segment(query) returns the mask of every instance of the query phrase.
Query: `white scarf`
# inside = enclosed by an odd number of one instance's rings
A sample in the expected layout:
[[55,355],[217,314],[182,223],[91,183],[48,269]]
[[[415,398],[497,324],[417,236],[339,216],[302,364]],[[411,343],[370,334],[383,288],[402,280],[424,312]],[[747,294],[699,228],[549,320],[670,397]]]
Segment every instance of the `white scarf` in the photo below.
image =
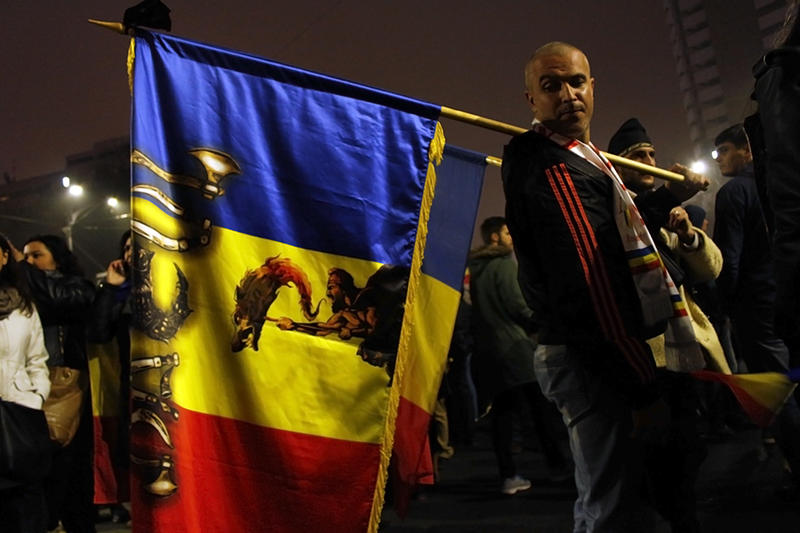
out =
[[614,215],[640,302],[645,324],[650,326],[666,319],[665,344],[666,367],[670,370],[686,372],[704,368],[705,363],[684,303],[677,288],[663,264],[654,243],[636,206],[614,167],[594,145],[565,137],[548,129],[536,119],[531,126],[533,130],[585,160],[606,174],[611,180],[615,187],[614,206]]

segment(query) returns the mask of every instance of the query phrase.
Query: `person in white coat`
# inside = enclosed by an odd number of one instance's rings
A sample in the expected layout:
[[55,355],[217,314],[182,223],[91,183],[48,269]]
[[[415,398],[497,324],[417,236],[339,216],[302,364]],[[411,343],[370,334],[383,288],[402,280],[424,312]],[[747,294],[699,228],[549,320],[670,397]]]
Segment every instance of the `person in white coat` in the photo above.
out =
[[[46,363],[48,355],[44,345],[42,326],[23,275],[18,269],[17,263],[11,257],[11,248],[8,240],[0,233],[0,399],[32,409],[41,410],[50,390],[49,372]],[[41,480],[22,483],[0,477],[0,516],[3,522],[3,531],[36,533],[45,531],[43,508],[44,504],[44,492]]]

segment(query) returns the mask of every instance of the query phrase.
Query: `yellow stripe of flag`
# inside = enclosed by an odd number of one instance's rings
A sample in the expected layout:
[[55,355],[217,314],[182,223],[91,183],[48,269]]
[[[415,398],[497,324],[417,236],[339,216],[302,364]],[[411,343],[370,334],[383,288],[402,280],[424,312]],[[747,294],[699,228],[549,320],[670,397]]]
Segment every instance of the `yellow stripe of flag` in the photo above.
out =
[[[363,287],[368,277],[381,266],[377,263],[331,254],[315,252],[221,228],[214,228],[212,242],[199,254],[158,251],[153,260],[151,271],[157,306],[168,309],[175,294],[176,273],[173,261],[189,279],[189,305],[193,312],[177,336],[167,343],[152,340],[137,331],[134,345],[144,354],[179,352],[182,360],[172,375],[173,400],[178,406],[203,413],[240,420],[267,427],[346,440],[375,443],[380,442],[387,403],[389,377],[384,369],[369,365],[356,354],[362,338],[341,340],[336,333],[324,337],[279,329],[274,322],[264,322],[258,351],[248,348],[235,354],[230,347],[235,328],[233,321],[235,288],[247,270],[259,267],[267,257],[278,256],[289,259],[306,273],[311,284],[313,305],[323,299],[316,321],[324,321],[333,314],[325,296],[328,271],[332,266],[344,269],[354,276],[356,286]],[[299,305],[300,295],[294,286],[282,286],[267,314],[273,318],[288,317],[297,322],[306,322]],[[148,201],[137,207],[137,215],[156,220],[163,216],[153,211]],[[158,383],[140,383],[142,390],[158,390]],[[141,380],[154,373],[143,373],[133,378]]]

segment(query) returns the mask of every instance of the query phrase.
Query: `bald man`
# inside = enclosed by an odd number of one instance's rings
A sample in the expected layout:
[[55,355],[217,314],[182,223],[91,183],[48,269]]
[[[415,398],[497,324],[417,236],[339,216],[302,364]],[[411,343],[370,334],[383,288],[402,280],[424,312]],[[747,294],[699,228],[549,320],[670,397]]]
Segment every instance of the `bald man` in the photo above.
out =
[[[506,198],[506,216],[519,262],[520,286],[540,328],[539,345],[535,354],[535,371],[544,394],[558,406],[567,427],[576,467],[575,475],[578,497],[574,508],[575,532],[626,531],[650,531],[652,522],[641,501],[641,439],[661,432],[670,415],[654,384],[655,364],[645,339],[664,333],[676,314],[670,299],[669,278],[661,269],[650,238],[637,210],[616,172],[590,141],[595,82],[585,53],[570,44],[552,41],[536,51],[525,67],[525,96],[535,117],[531,130],[514,138],[505,148],[502,171]],[[689,194],[700,185],[688,182],[677,194]],[[686,334],[684,322],[676,323],[674,333]],[[679,339],[694,344],[693,334]]]

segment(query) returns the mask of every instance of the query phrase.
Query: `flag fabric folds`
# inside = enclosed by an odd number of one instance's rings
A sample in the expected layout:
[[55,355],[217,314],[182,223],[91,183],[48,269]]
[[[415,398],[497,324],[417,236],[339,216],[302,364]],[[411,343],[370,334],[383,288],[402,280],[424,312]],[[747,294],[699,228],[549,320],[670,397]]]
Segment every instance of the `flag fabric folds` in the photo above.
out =
[[[461,275],[466,249],[452,264],[425,245],[459,238],[439,234],[437,208],[441,195],[434,166],[445,147],[437,106],[250,56],[153,32],[138,31],[132,43],[132,226],[135,236],[132,345],[131,486],[135,532],[224,531],[377,531],[395,428],[407,435],[396,410],[407,401],[425,410],[439,385],[455,310],[450,279]],[[462,214],[476,205],[480,187],[466,186],[473,196],[461,195]],[[472,218],[454,230],[471,236]]]
[[[428,224],[428,233],[422,266],[422,281],[426,288],[427,299],[420,298],[413,312],[418,316],[409,365],[414,379],[405,379],[398,408],[394,455],[395,467],[394,494],[397,511],[403,516],[414,487],[420,484],[432,484],[433,472],[428,436],[428,429],[446,361],[440,354],[448,352],[463,282],[486,165],[486,155],[449,145],[445,149],[442,163],[437,169],[436,195],[434,199]],[[435,305],[440,311],[435,320],[426,317]]]
[[127,448],[125,441],[127,434],[125,427],[128,420],[123,415],[124,404],[120,393],[120,368],[119,349],[115,340],[107,343],[89,343],[88,348],[89,370],[93,420],[94,446],[94,504],[110,504],[129,501],[129,489]]
[[744,411],[752,421],[760,427],[765,428],[771,425],[787,400],[798,384],[792,382],[789,375],[776,372],[769,372],[745,374],[726,374],[710,371],[696,371],[691,373],[696,378],[706,381],[714,381],[725,384],[732,392]]

